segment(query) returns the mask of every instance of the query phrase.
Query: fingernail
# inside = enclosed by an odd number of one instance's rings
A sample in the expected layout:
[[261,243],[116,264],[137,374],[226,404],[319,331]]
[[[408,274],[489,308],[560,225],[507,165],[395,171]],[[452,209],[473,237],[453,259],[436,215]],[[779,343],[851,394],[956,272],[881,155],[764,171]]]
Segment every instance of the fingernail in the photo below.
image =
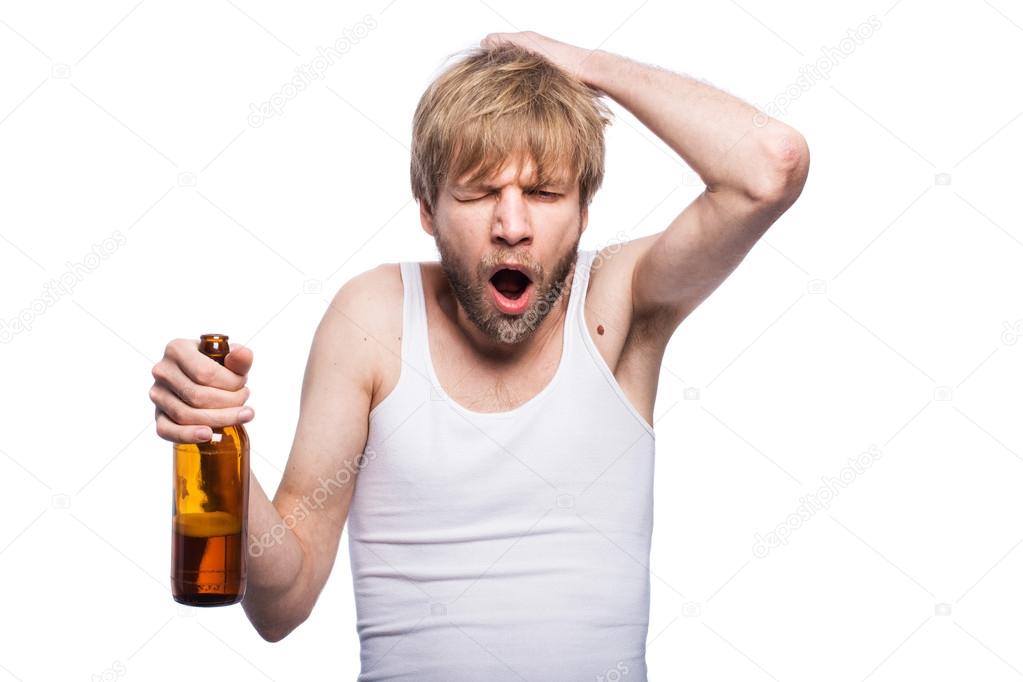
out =
[[253,418],[254,413],[252,409],[248,407],[244,407],[239,413],[239,418],[244,421],[249,420]]
[[196,440],[205,442],[210,440],[212,436],[212,431],[208,428],[201,428],[196,431]]

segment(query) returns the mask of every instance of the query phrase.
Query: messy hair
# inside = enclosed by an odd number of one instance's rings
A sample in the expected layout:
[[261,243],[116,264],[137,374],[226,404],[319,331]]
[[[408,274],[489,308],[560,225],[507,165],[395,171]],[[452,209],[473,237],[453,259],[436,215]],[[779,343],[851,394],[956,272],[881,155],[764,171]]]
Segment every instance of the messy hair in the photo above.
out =
[[414,197],[433,211],[440,189],[448,177],[477,182],[501,170],[510,160],[528,158],[534,163],[538,186],[562,180],[579,183],[580,209],[587,207],[603,180],[605,151],[604,128],[614,117],[596,92],[539,54],[508,43],[492,48],[475,48],[435,79],[421,97],[414,116],[411,155],[411,183]]

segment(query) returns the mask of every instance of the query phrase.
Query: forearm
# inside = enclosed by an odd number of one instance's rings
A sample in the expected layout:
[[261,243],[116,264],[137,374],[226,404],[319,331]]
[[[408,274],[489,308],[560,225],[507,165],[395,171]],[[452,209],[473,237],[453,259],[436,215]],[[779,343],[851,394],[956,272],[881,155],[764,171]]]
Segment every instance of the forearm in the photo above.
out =
[[708,84],[690,77],[636,62],[621,56],[598,50],[587,56],[580,68],[583,80],[602,91],[630,112],[678,154],[701,178],[711,192],[726,188],[740,189],[750,194],[762,193],[767,185],[786,180],[780,172],[786,164],[786,157],[794,158],[800,154],[801,137],[794,129],[770,117],[744,101]]
[[303,573],[305,560],[303,548],[297,536],[284,522],[281,515],[260,485],[254,474],[250,476],[247,553],[247,585],[242,605],[251,623],[263,637],[275,641],[283,637],[307,616],[308,596],[305,592]]

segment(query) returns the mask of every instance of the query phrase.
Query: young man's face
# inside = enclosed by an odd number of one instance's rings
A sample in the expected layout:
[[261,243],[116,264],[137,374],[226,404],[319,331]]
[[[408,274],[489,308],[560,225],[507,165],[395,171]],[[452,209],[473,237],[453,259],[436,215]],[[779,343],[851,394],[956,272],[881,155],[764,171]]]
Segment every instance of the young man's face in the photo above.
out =
[[[495,175],[474,185],[467,184],[464,178],[450,178],[440,190],[432,216],[421,203],[421,218],[424,230],[435,237],[443,267],[457,299],[471,321],[491,339],[508,343],[516,343],[531,336],[563,292],[567,295],[565,281],[576,260],[579,238],[587,223],[587,209],[580,210],[578,184],[570,180],[539,187],[534,182],[534,164],[527,158],[525,164],[512,160]],[[513,272],[504,265],[515,265],[521,272]]]

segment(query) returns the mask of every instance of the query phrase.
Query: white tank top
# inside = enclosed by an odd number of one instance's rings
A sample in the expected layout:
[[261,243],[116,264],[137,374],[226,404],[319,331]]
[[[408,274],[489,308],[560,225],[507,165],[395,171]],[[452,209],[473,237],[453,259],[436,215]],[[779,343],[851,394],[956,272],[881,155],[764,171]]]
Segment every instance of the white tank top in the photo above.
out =
[[580,251],[567,304],[561,361],[552,380],[531,399],[508,412],[473,412],[450,399],[441,386],[430,358],[422,277],[418,262],[400,262],[404,293],[400,377],[394,390],[370,412],[366,457],[358,475],[348,519],[348,536],[361,650],[360,682],[402,680],[433,682],[528,680],[532,682],[612,679],[645,682],[650,586],[648,569],[653,509],[654,431],[629,402],[585,328],[583,303],[595,251]]

